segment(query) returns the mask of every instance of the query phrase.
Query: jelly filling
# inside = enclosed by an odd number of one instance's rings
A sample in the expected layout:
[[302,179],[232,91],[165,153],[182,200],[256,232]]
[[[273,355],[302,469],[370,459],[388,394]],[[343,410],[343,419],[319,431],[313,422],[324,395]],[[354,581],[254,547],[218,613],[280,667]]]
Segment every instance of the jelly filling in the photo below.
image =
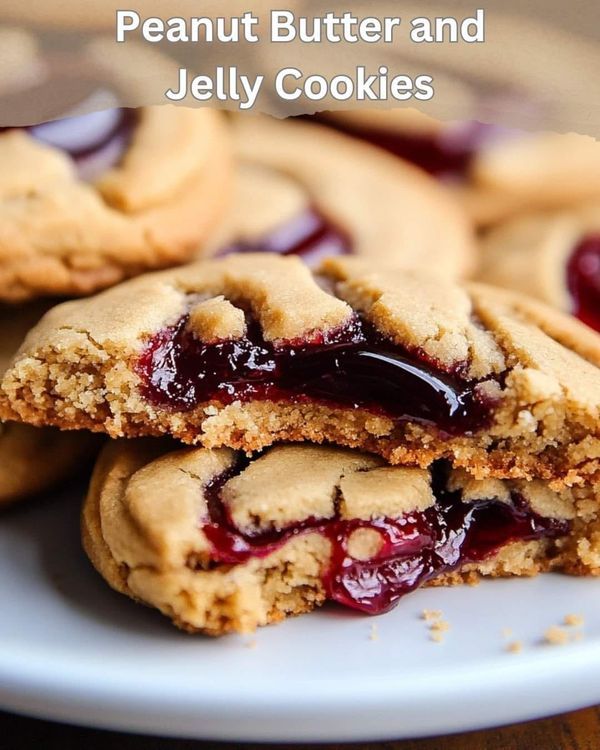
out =
[[412,163],[437,177],[457,180],[464,179],[469,171],[483,139],[487,136],[491,127],[483,123],[472,121],[449,125],[442,133],[421,135],[414,133],[404,133],[376,128],[360,127],[335,120],[318,118],[322,122],[344,133],[358,137],[389,152],[394,155]]
[[309,264],[313,266],[326,257],[348,254],[352,252],[350,239],[345,233],[325,218],[320,212],[313,208],[307,209],[254,242],[239,242],[226,247],[218,255],[227,255],[233,253],[256,252],[268,252],[283,255],[300,255]]
[[[80,176],[84,179],[91,179],[119,163],[129,144],[137,121],[136,110],[124,108],[113,108],[77,116],[60,119],[29,126],[23,128],[36,140],[64,151],[74,160]],[[1,132],[9,128],[0,128]]]
[[[345,520],[336,515],[328,519],[311,518],[296,524],[256,534],[241,533],[233,524],[220,497],[222,487],[234,472],[226,472],[211,483],[205,490],[210,518],[201,528],[211,545],[211,557],[214,563],[233,564],[242,563],[254,557],[265,557],[299,534],[320,533],[333,545],[329,564],[323,575],[323,581],[328,598],[351,608],[374,615],[391,610],[401,597],[437,576],[454,571],[466,564],[483,561],[509,542],[558,538],[568,533],[571,525],[566,521],[541,517],[532,511],[520,495],[513,495],[511,505],[493,498],[464,503],[459,492],[448,490],[446,484],[447,468],[440,462],[433,470],[433,486],[436,503],[425,511],[408,513],[399,518],[376,518],[369,520]],[[380,535],[381,543],[379,551],[367,561],[355,559],[350,555],[348,541],[356,529],[371,529]]]
[[600,332],[600,234],[587,236],[579,243],[572,253],[567,265],[567,285],[572,299],[573,309],[573,314],[589,326]]
[[326,334],[320,333],[309,340],[276,345],[264,339],[259,325],[249,317],[246,337],[209,343],[200,342],[187,328],[188,317],[184,316],[175,326],[164,329],[150,339],[136,366],[142,381],[142,395],[157,406],[189,411],[201,403],[214,400],[227,405],[234,401],[265,400],[300,402],[308,399],[350,408],[364,408],[400,421],[410,420],[433,426],[448,434],[469,434],[485,426],[490,420],[491,403],[478,392],[477,383],[462,378],[458,372],[443,372],[418,353],[412,353],[389,341],[357,316],[345,327]]

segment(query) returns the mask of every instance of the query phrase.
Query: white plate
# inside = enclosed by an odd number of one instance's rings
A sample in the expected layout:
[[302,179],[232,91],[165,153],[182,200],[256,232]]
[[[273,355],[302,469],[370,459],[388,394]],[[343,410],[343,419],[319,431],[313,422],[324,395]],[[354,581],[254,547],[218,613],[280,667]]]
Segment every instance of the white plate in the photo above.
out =
[[[88,564],[79,548],[78,515],[81,490],[11,511],[0,517],[0,704],[3,708],[48,718],[109,728],[202,738],[266,741],[343,741],[433,735],[519,721],[600,702],[600,581],[548,576],[531,580],[491,581],[476,587],[424,590],[407,597],[393,613],[371,620],[333,607],[259,631],[255,636],[212,640],[180,634],[159,615],[109,591]],[[562,646],[542,645],[541,634],[571,611],[585,614],[585,639]],[[419,612],[424,608],[441,609],[451,626],[443,644],[432,643]],[[502,630],[509,627],[525,647],[521,654],[507,654]],[[369,637],[376,623],[378,639]]]

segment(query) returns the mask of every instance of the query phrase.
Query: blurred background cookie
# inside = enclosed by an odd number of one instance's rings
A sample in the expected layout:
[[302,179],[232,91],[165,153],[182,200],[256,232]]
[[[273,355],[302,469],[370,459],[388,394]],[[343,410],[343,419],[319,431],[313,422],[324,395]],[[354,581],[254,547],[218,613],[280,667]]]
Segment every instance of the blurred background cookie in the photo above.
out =
[[4,166],[0,182],[0,300],[13,302],[41,296],[88,294],[145,270],[173,265],[187,260],[218,222],[230,193],[231,154],[225,117],[215,110],[167,106],[123,108],[121,101],[143,103],[148,93],[148,84],[162,78],[171,80],[175,64],[154,51],[132,45],[112,55],[113,45],[102,39],[94,39],[78,48],[49,50],[39,46],[33,37],[26,37],[28,66],[23,67],[23,51],[11,31],[13,57],[20,55],[19,67],[29,71],[27,86],[14,90],[0,80],[0,104],[11,125],[30,122],[40,100],[47,99],[46,116],[60,119],[20,128],[6,127],[0,131],[0,158]]
[[477,225],[488,226],[529,210],[570,207],[600,194],[600,144],[590,136],[544,132],[532,133],[512,130],[475,121],[442,122],[414,109],[358,110],[322,113],[318,119],[338,129],[374,144],[420,167],[441,180],[456,196]]
[[327,255],[353,253],[404,268],[427,267],[452,277],[464,275],[473,267],[475,255],[471,225],[450,196],[429,176],[405,162],[395,159],[381,151],[324,127],[297,120],[279,121],[265,116],[255,117],[246,114],[232,118],[234,146],[237,161],[236,188],[232,206],[216,235],[203,254],[228,251],[269,251],[284,254],[298,254],[311,264]]
[[481,262],[479,274],[482,279],[496,285],[519,290],[575,315],[590,326],[600,331],[600,202],[560,212],[539,212],[514,219],[489,232],[481,241]]

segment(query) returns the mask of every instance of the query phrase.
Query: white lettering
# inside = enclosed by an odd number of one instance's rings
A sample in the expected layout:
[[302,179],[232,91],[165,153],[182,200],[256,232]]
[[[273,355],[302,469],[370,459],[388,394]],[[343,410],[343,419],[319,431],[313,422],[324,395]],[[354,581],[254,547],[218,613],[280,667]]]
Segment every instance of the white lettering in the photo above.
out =
[[117,10],[116,17],[116,42],[125,42],[125,33],[132,31],[138,28],[140,23],[140,17],[137,12],[128,10]]

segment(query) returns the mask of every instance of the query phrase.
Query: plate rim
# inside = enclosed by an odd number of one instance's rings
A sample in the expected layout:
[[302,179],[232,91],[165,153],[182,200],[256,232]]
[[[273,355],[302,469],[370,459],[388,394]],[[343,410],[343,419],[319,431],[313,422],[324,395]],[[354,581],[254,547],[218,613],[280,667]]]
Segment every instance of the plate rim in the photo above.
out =
[[[451,666],[442,671],[433,685],[426,677],[420,678],[399,699],[398,678],[392,676],[376,685],[365,685],[365,693],[357,704],[355,686],[319,682],[319,691],[311,690],[316,680],[289,682],[287,690],[258,694],[190,690],[189,683],[182,682],[180,689],[165,696],[148,682],[145,689],[132,691],[126,676],[117,691],[113,675],[99,683],[97,670],[86,670],[86,665],[60,664],[59,655],[42,667],[34,660],[24,669],[20,654],[0,647],[0,705],[6,710],[45,719],[112,730],[171,737],[210,740],[267,742],[323,742],[372,741],[436,736],[504,725],[557,714],[600,702],[600,681],[593,698],[589,691],[589,675],[600,663],[600,643],[570,645],[563,658],[548,658],[548,653],[532,653],[517,663],[506,654],[487,664],[487,679],[482,682],[473,664],[458,672]],[[457,712],[457,705],[471,706],[475,688],[478,699],[476,711]],[[348,722],[348,706],[352,706],[352,720]],[[87,672],[87,684],[80,678]],[[510,693],[511,701],[501,700]],[[561,690],[555,689],[559,678]],[[494,674],[490,681],[490,666]]]

